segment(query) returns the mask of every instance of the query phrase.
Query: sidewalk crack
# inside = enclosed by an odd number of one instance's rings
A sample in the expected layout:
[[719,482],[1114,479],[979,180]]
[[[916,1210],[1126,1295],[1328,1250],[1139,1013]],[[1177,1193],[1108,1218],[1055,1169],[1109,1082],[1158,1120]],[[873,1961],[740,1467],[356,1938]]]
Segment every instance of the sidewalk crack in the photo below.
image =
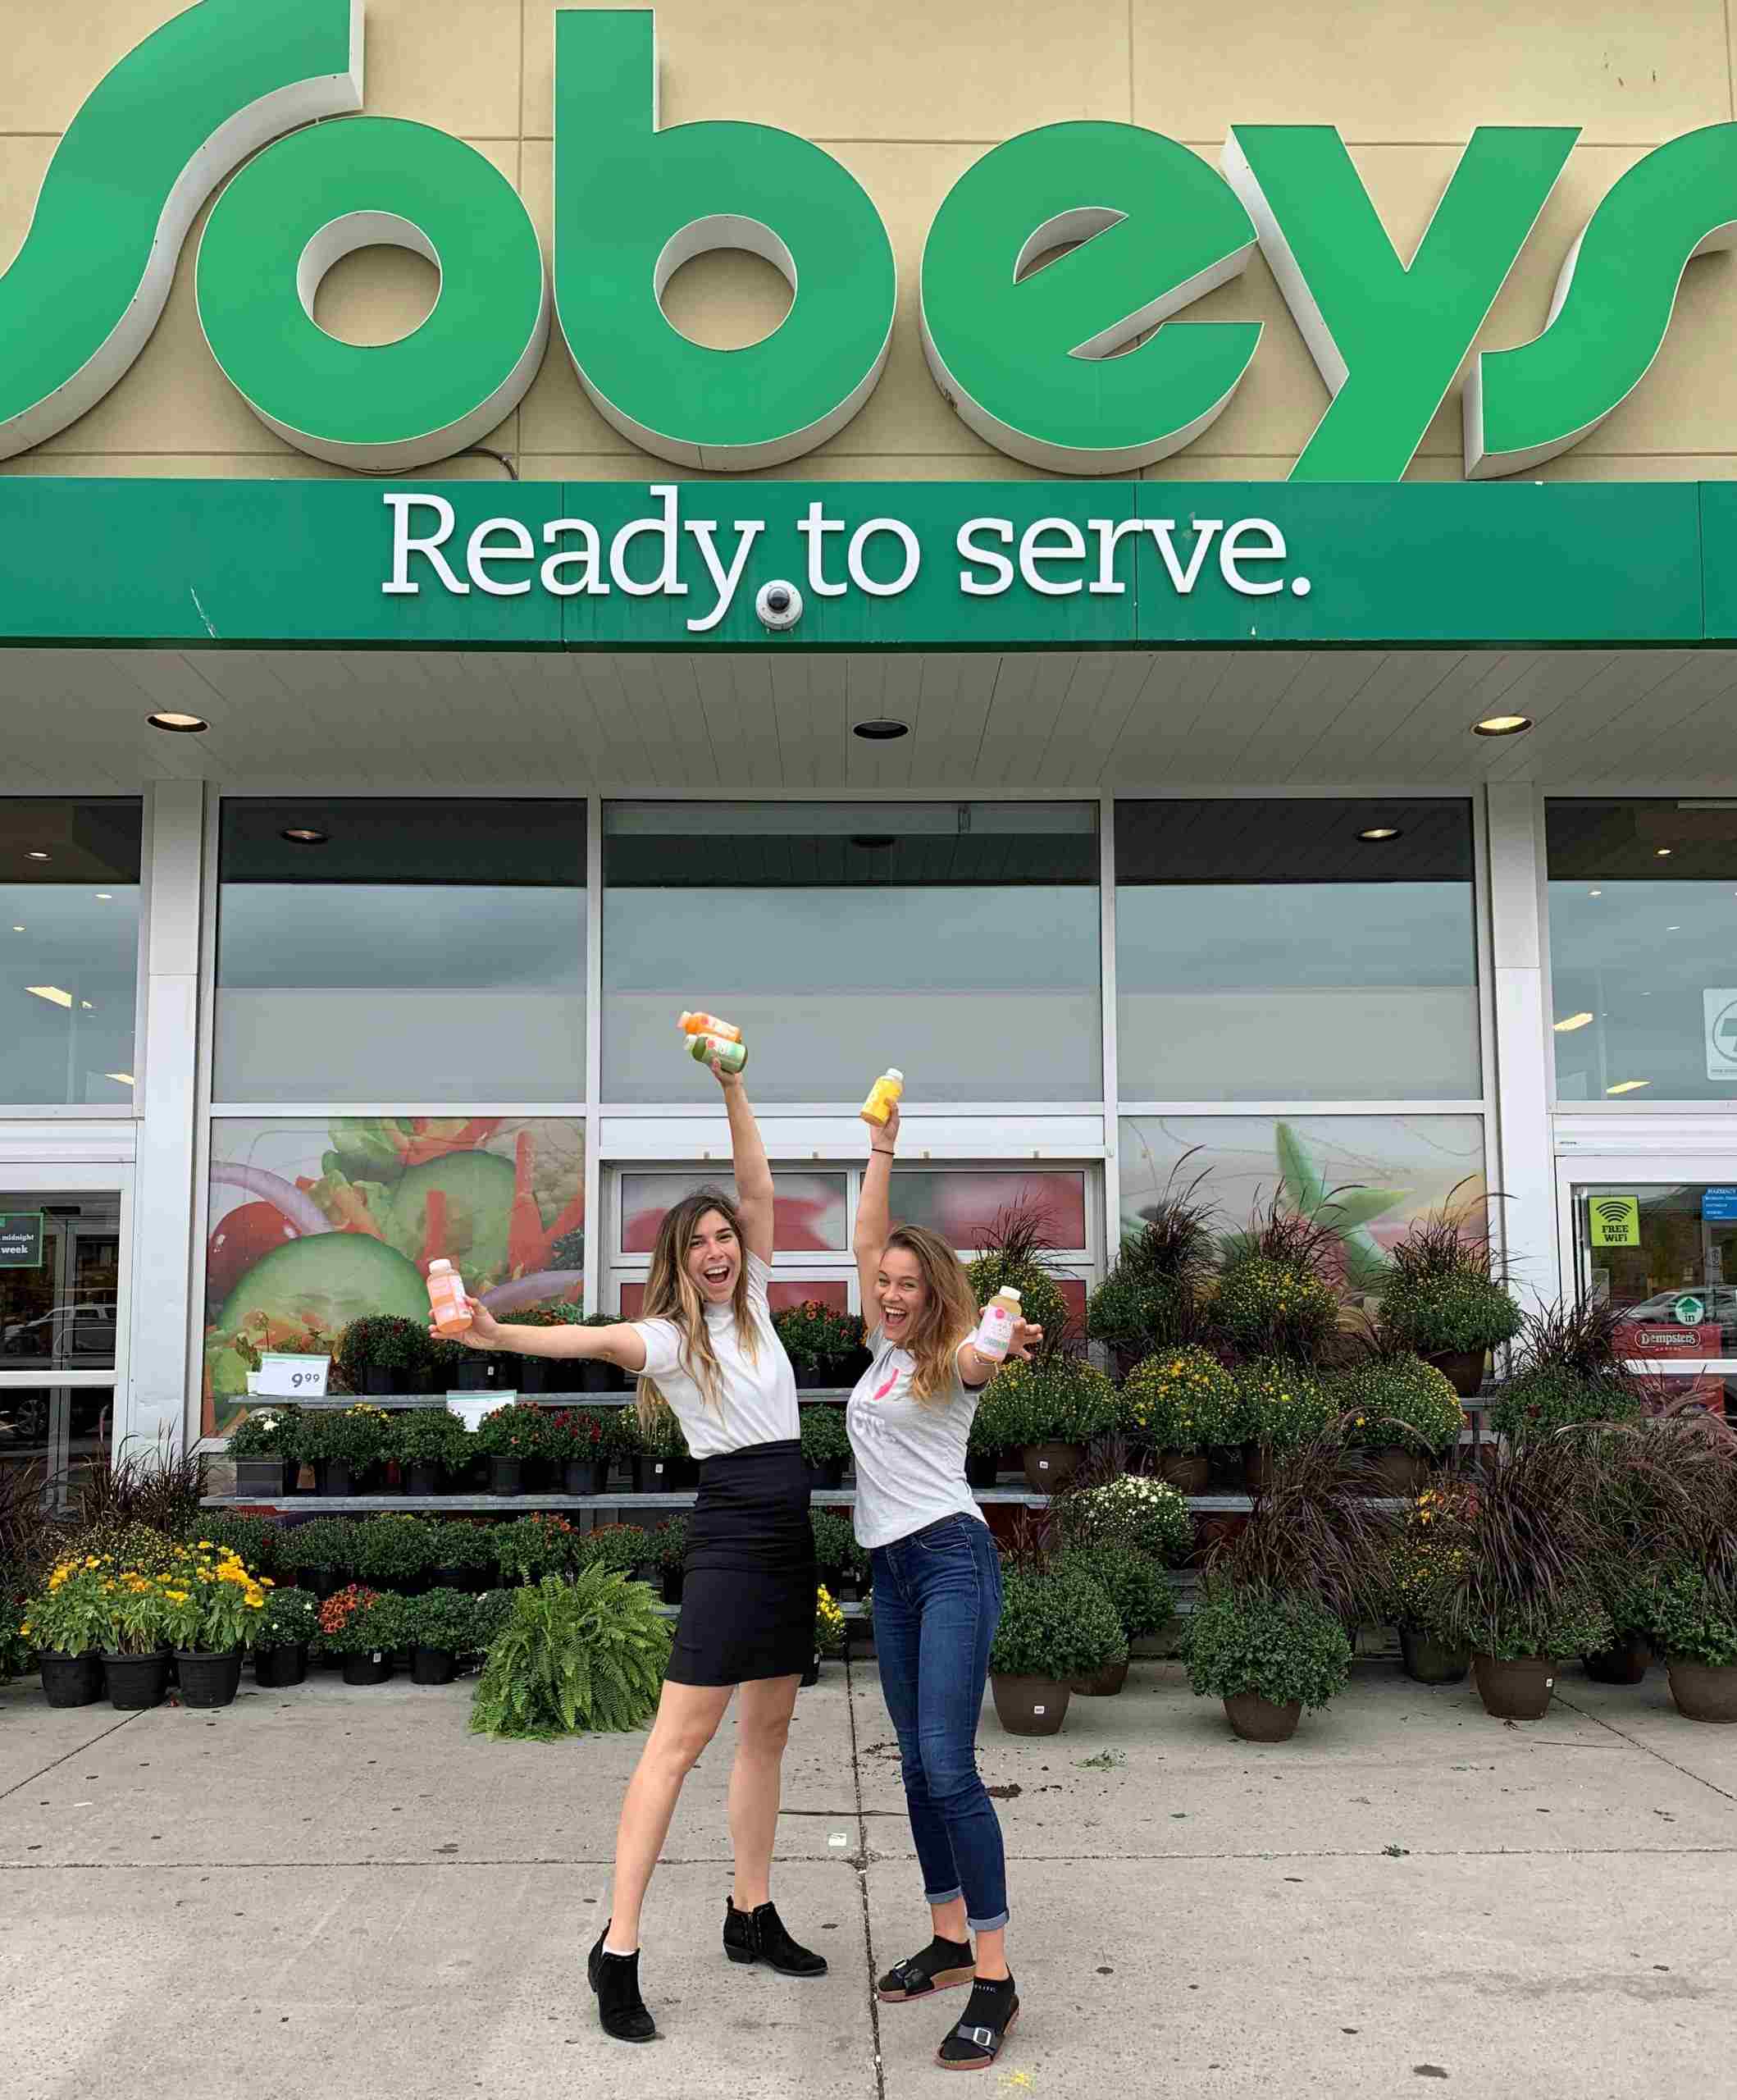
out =
[[858,1831],[858,1853],[855,1865],[861,1906],[867,1967],[868,2007],[873,2048],[876,2100],[886,2100],[886,2082],[875,1984],[877,1964],[873,1953],[867,1870],[872,1857],[868,1844],[850,1654],[847,1642],[844,1659],[845,1685]]
[[1737,1802],[1737,1794],[1692,1771],[1636,1737],[1631,1736],[1594,1711],[1577,1705],[1558,1692],[1554,1696],[1558,1702],[1617,1737],[1620,1740],[1666,1764],[1681,1775],[1703,1786],[1729,1801]]

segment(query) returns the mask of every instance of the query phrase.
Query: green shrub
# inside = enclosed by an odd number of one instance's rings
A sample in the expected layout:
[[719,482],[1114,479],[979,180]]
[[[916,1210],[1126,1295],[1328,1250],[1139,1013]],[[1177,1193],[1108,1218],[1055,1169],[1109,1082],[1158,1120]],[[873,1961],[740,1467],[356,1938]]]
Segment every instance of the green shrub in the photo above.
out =
[[495,1526],[490,1534],[496,1563],[504,1582],[535,1583],[547,1575],[568,1573],[577,1563],[582,1536],[568,1519],[554,1513],[537,1513]]
[[1065,1572],[1081,1573],[1100,1586],[1110,1600],[1128,1641],[1156,1632],[1168,1623],[1174,1612],[1173,1594],[1160,1564],[1151,1556],[1124,1545],[1108,1543],[1073,1549],[1059,1558],[1055,1566]]
[[295,1587],[281,1587],[270,1591],[253,1633],[253,1646],[257,1650],[271,1650],[309,1644],[319,1632],[317,1601],[311,1593]]
[[279,1546],[279,1564],[284,1570],[293,1573],[309,1571],[333,1573],[346,1571],[349,1568],[353,1534],[356,1527],[349,1519],[320,1516],[285,1528]]
[[1008,1363],[993,1382],[1005,1412],[1005,1420],[1019,1446],[1052,1442],[1087,1444],[1117,1427],[1117,1391],[1106,1376],[1081,1358],[1059,1352],[1037,1361]]
[[652,1558],[659,1569],[668,1572],[678,1571],[683,1568],[689,1541],[690,1525],[686,1517],[677,1515],[667,1519],[650,1532]]
[[1438,1637],[1451,1621],[1458,1593],[1466,1583],[1470,1566],[1471,1524],[1476,1511],[1476,1490],[1468,1483],[1446,1481],[1424,1490],[1409,1503],[1401,1528],[1385,1549],[1386,1613],[1393,1625]]
[[192,1541],[208,1541],[212,1546],[231,1548],[249,1571],[259,1574],[274,1575],[279,1564],[279,1550],[284,1533],[275,1520],[217,1511],[203,1512],[198,1525],[188,1527],[186,1536]]
[[1664,1574],[1653,1588],[1646,1629],[1668,1658],[1713,1667],[1737,1667],[1737,1589],[1712,1581],[1703,1571],[1680,1568]]
[[335,1593],[318,1607],[319,1646],[324,1653],[350,1655],[391,1650],[408,1644],[408,1615],[409,1600],[391,1593],[376,1592],[362,1586],[351,1585]]
[[233,1426],[228,1435],[226,1448],[229,1458],[294,1459],[299,1456],[298,1441],[303,1418],[301,1408],[294,1404],[266,1400]]
[[612,1415],[627,1410],[604,1410],[592,1407],[554,1410],[546,1416],[545,1429],[548,1446],[545,1455],[558,1463],[604,1460],[613,1451]]
[[986,1305],[1001,1289],[1012,1288],[1020,1291],[1022,1317],[1043,1329],[1043,1349],[1047,1354],[1066,1336],[1072,1322],[1066,1299],[1057,1280],[1035,1261],[1016,1253],[989,1251],[967,1265],[968,1281],[979,1308]]
[[869,1555],[857,1544],[851,1519],[837,1510],[817,1507],[810,1511],[810,1521],[814,1539],[817,1568],[823,1576],[853,1576],[862,1581],[867,1578]]
[[447,1408],[428,1407],[406,1410],[399,1425],[396,1454],[401,1463],[433,1463],[451,1476],[466,1472],[476,1452],[476,1444],[461,1417]]
[[1233,1445],[1245,1440],[1241,1397],[1236,1381],[1210,1351],[1196,1344],[1161,1351],[1146,1359],[1130,1373],[1121,1389],[1119,1411],[1124,1427],[1142,1443],[1152,1449],[1193,1453],[1206,1447]]
[[773,1328],[799,1376],[811,1377],[822,1368],[834,1366],[848,1358],[862,1346],[864,1322],[856,1316],[833,1309],[820,1301],[810,1299],[777,1312],[773,1318]]
[[384,1410],[360,1402],[350,1408],[310,1410],[303,1415],[296,1438],[301,1459],[346,1463],[359,1472],[379,1464],[387,1454],[389,1446],[396,1438],[391,1418]]
[[434,1533],[431,1567],[475,1571],[491,1568],[495,1562],[490,1526],[455,1518],[435,1521],[431,1527]]
[[476,1645],[476,1601],[465,1593],[448,1588],[438,1588],[407,1601],[408,1638],[415,1645],[458,1655],[471,1652]]
[[805,1463],[815,1466],[850,1459],[851,1450],[843,1407],[823,1403],[800,1408],[800,1435],[802,1456]]
[[1328,1389],[1334,1404],[1345,1417],[1347,1440],[1365,1449],[1414,1444],[1438,1458],[1457,1445],[1463,1423],[1461,1402],[1443,1373],[1410,1354],[1372,1360],[1333,1379]]
[[1516,1443],[1546,1437],[1566,1428],[1593,1423],[1634,1422],[1644,1413],[1639,1398],[1618,1376],[1587,1376],[1565,1364],[1544,1364],[1525,1370],[1502,1385],[1486,1418],[1491,1427]]
[[1334,1404],[1321,1377],[1307,1366],[1279,1358],[1261,1357],[1242,1363],[1232,1373],[1238,1394],[1239,1411],[1247,1440],[1264,1445],[1276,1454],[1289,1454],[1319,1437],[1335,1419]]
[[1511,1295],[1498,1281],[1473,1267],[1436,1276],[1397,1276],[1382,1292],[1379,1311],[1382,1325],[1394,1341],[1420,1355],[1489,1349],[1506,1344],[1520,1331],[1521,1312]]
[[1138,1552],[1165,1564],[1178,1564],[1194,1545],[1194,1523],[1186,1498],[1169,1484],[1151,1477],[1124,1475],[1101,1485],[1071,1490],[1058,1498],[1052,1508],[1064,1538],[1073,1546],[1112,1545]]
[[1087,1298],[1087,1331],[1090,1338],[1118,1348],[1149,1351],[1182,1340],[1188,1301],[1188,1286],[1178,1278],[1167,1276],[1144,1279],[1124,1272],[1120,1264]]
[[975,1405],[968,1436],[968,1452],[978,1458],[998,1458],[1020,1445],[1018,1415],[1019,1383],[1016,1378],[1010,1386],[1009,1376],[1017,1367],[1010,1365],[982,1391]]
[[501,1406],[484,1415],[474,1435],[475,1448],[484,1455],[530,1460],[542,1458],[549,1444],[542,1409],[536,1401],[521,1400]]
[[667,1461],[688,1458],[689,1448],[678,1418],[666,1404],[654,1408],[650,1426],[641,1423],[636,1406],[630,1405],[617,1410],[614,1440],[616,1451],[626,1458],[644,1457]]
[[1352,1650],[1343,1625],[1315,1599],[1301,1594],[1274,1595],[1239,1588],[1222,1579],[1203,1585],[1195,1611],[1185,1624],[1181,1650],[1194,1694],[1225,1698],[1251,1693],[1281,1706],[1296,1702],[1310,1710],[1323,1707],[1347,1684]]
[[1004,1568],[1004,1605],[990,1655],[989,1669],[997,1674],[1035,1677],[1063,1682],[1095,1673],[1126,1659],[1127,1640],[1113,1602],[1101,1585],[1078,1569],[1054,1564],[1042,1573],[1010,1564]]
[[0,1593],[0,1684],[8,1682],[29,1670],[33,1650],[30,1639],[24,1634],[25,1611],[24,1603],[8,1594]]
[[428,1366],[430,1339],[426,1325],[399,1315],[367,1315],[351,1322],[344,1331],[336,1350],[336,1363],[354,1392],[367,1393],[370,1371],[421,1372]]
[[1320,1276],[1265,1254],[1254,1253],[1237,1261],[1223,1276],[1211,1300],[1210,1315],[1214,1327],[1244,1354],[1283,1357],[1315,1362],[1338,1323],[1338,1300],[1334,1288]]
[[521,1593],[518,1589],[500,1588],[486,1591],[475,1598],[472,1652],[486,1651],[505,1627],[513,1615],[515,1598]]
[[371,1586],[400,1589],[413,1582],[435,1564],[433,1553],[439,1541],[436,1527],[429,1520],[411,1514],[386,1513],[351,1526],[346,1571]]
[[1499,1661],[1541,1657],[1557,1659],[1601,1652],[1614,1646],[1617,1632],[1592,1583],[1571,1587],[1556,1597],[1495,1597],[1476,1584],[1475,1574],[1471,1586],[1452,1597],[1444,1617],[1444,1628],[1457,1646]]
[[551,1578],[514,1593],[512,1612],[491,1642],[474,1698],[470,1728],[494,1738],[549,1740],[580,1732],[636,1729],[650,1719],[657,1705],[671,1637],[647,1588],[595,1564],[582,1569],[570,1584]]
[[574,1564],[580,1568],[598,1565],[627,1576],[653,1559],[650,1533],[641,1527],[626,1522],[599,1527],[579,1535]]

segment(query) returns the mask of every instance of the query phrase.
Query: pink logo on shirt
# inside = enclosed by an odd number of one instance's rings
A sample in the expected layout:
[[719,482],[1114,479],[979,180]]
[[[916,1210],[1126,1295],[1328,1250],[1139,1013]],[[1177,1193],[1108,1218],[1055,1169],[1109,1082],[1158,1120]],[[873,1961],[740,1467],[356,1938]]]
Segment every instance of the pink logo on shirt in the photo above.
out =
[[876,1400],[884,1399],[893,1389],[897,1381],[897,1372],[891,1374],[884,1384],[874,1393],[873,1397]]

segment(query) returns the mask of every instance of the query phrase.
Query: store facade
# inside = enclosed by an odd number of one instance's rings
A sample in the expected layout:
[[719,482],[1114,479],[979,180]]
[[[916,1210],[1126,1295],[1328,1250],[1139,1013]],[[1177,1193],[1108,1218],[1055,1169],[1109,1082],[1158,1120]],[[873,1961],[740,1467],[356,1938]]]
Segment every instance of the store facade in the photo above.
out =
[[723,1118],[670,1024],[689,1005],[738,1020],[780,1185],[780,1286],[849,1307],[860,1093],[887,1063],[909,1075],[898,1203],[966,1249],[1010,1204],[1038,1205],[1079,1296],[1170,1175],[1200,1173],[1230,1226],[1274,1194],[1338,1200],[1347,1278],[1377,1292],[1385,1245],[1421,1212],[1483,1198],[1524,1292],[1604,1294],[1629,1310],[1635,1358],[1737,1392],[1737,409],[1723,352],[1737,138],[1722,11],[1689,2],[1599,30],[1493,7],[1443,12],[1429,57],[1349,9],[1288,10],[1227,51],[1220,25],[1150,5],[1006,10],[691,10],[627,11],[410,0],[114,0],[75,29],[33,20],[0,110],[0,1457],[68,1464],[106,1441],[218,1431],[244,1376],[240,1344],[417,1306],[421,1261],[458,1250],[481,1287],[631,1310],[662,1208],[726,1157]]

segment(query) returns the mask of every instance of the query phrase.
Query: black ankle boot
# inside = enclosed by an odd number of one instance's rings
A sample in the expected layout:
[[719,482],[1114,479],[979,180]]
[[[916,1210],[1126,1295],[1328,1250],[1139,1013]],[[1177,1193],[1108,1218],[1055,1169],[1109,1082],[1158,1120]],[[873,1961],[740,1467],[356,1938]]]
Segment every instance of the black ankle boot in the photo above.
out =
[[727,1899],[723,1944],[732,1963],[750,1965],[763,1961],[780,1974],[800,1977],[818,1977],[828,1971],[825,1958],[799,1945],[789,1935],[771,1901],[750,1911],[740,1911]]
[[618,2040],[643,2043],[656,2038],[655,2025],[641,1996],[638,1978],[639,1955],[624,1956],[605,1952],[608,1924],[588,1956],[588,1979],[597,1998],[600,2022],[606,2034]]

